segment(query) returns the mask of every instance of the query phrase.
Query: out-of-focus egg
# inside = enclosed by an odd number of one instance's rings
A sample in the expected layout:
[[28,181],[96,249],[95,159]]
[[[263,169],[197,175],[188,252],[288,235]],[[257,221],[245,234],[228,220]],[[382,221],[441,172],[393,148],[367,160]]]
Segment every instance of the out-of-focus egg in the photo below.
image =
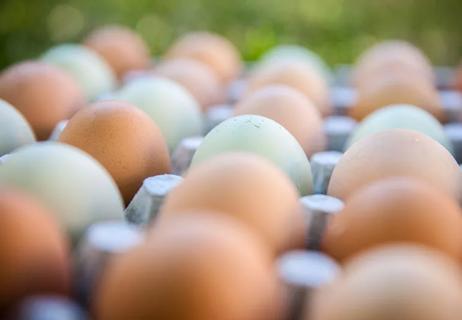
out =
[[33,143],[35,142],[35,137],[31,127],[23,115],[7,102],[0,99],[0,156],[4,155],[21,146]]
[[103,279],[95,306],[97,318],[102,320],[135,319],[236,320],[273,320],[281,319],[284,306],[281,295],[281,288],[271,262],[271,257],[258,240],[242,225],[229,218],[197,214],[188,214],[169,220],[153,229],[147,243],[113,260]]
[[45,142],[19,148],[9,156],[0,168],[0,185],[12,186],[31,194],[40,200],[52,210],[57,219],[66,230],[70,232],[72,236],[77,236],[90,224],[98,220],[123,218],[123,202],[117,186],[107,171],[95,160],[85,153],[74,147],[59,143]]
[[150,117],[136,107],[121,101],[110,100],[98,102],[81,110],[73,116],[60,136],[60,141],[74,146],[88,153],[102,164],[110,173],[119,187],[126,204],[131,200],[145,178],[170,172],[170,159],[167,146],[160,130]]
[[47,139],[58,122],[71,116],[83,105],[84,101],[83,95],[78,86],[69,75],[54,66],[39,62],[24,62],[13,65],[1,73],[0,78],[0,97],[15,107],[27,120],[31,126],[39,140],[43,140]]
[[19,192],[1,188],[0,194],[0,316],[5,309],[11,307],[21,299],[31,294],[44,293],[68,293],[70,285],[70,268],[68,246],[67,242],[57,223],[52,218],[52,213],[34,199]]
[[424,80],[433,83],[435,79],[432,68],[431,63],[421,50],[416,47],[412,44],[404,41],[396,40],[390,40],[376,44],[367,50],[359,57],[354,70],[353,77],[353,82],[357,85],[361,83],[369,81],[384,74],[392,72],[398,73],[407,72],[420,77]]
[[330,69],[324,60],[319,55],[312,51],[302,46],[298,45],[290,45],[285,44],[281,45],[278,45],[265,52],[263,56],[260,59],[257,65],[257,68],[264,67],[264,66],[285,61],[290,61],[299,60],[309,64],[313,66],[329,83],[332,78],[332,75]]
[[455,85],[456,89],[459,89],[457,90],[462,91],[462,63],[457,70],[456,72]]
[[165,78],[149,77],[143,77],[131,81],[114,94],[114,98],[127,101],[138,107],[149,115],[154,122],[159,126],[166,140],[168,146],[172,151],[183,138],[200,134],[202,130],[202,119],[199,105],[190,93],[180,85],[171,80]]
[[194,155],[192,161],[192,166],[219,154],[232,151],[239,151],[250,152],[264,157],[272,162],[289,176],[301,195],[305,195],[311,193],[312,187],[312,180],[310,164],[302,148],[294,137],[282,126],[273,120],[257,115],[240,115],[224,121],[218,125],[208,133]]
[[199,61],[191,59],[174,59],[170,60],[165,60],[154,68],[154,74],[165,77],[177,82],[189,91],[193,95],[204,111],[213,104],[223,102],[224,98],[224,90],[220,81],[212,70],[205,64]]
[[161,210],[160,219],[166,219],[193,210],[205,210],[213,213],[229,215],[248,225],[264,242],[273,252],[278,253],[291,248],[303,246],[304,232],[303,223],[297,190],[286,175],[266,159],[249,153],[227,153],[214,157],[196,166],[189,171],[182,182],[169,194]]
[[438,92],[430,83],[418,79],[409,75],[391,73],[387,75],[370,82],[365,85],[358,87],[358,95],[356,103],[349,110],[349,115],[358,120],[361,120],[368,115],[378,109],[393,104],[409,104],[417,106],[427,111],[440,121],[445,121],[446,118]]
[[390,246],[368,252],[356,258],[347,265],[343,276],[326,292],[321,295],[304,319],[323,320],[388,320],[392,319],[409,320],[454,320],[462,317],[462,280],[459,266],[448,258],[436,252],[419,247],[407,246]]
[[405,129],[392,129],[376,133],[362,139],[353,145],[346,151],[333,171],[328,188],[328,194],[338,198],[344,199],[355,192],[361,187],[377,180],[392,176],[408,176],[424,180],[456,199],[461,199],[461,175],[457,163],[449,152],[440,144],[422,133]]
[[423,133],[441,143],[448,151],[453,152],[453,147],[451,142],[446,135],[440,123],[430,114],[421,108],[411,105],[391,105],[378,110],[366,117],[356,128],[347,141],[346,148],[347,148],[357,141],[365,137],[375,133],[390,129],[397,128],[414,130]]
[[342,261],[362,251],[378,245],[394,242],[411,242],[433,248],[441,251],[457,260],[462,257],[462,213],[455,199],[424,182],[410,178],[401,178],[397,177],[377,181],[360,189],[347,199],[344,209],[338,214],[333,216],[329,221],[322,243],[322,249],[327,253],[337,259]]
[[85,45],[100,54],[112,68],[119,79],[123,77],[127,72],[137,70],[143,69],[149,66],[150,62],[150,56],[148,46],[140,36],[132,30],[126,27],[117,25],[110,25],[98,29],[89,34],[84,41]]
[[207,32],[192,32],[186,34],[181,37],[171,46],[166,55],[166,59],[186,58],[190,58],[198,60],[209,66],[216,74],[221,81],[228,82],[238,77],[242,69],[239,51],[230,41],[220,35]]
[[306,95],[316,106],[323,116],[329,115],[332,110],[330,103],[328,84],[317,71],[314,67],[309,64],[302,61],[281,61],[258,69],[249,77],[248,81],[246,95],[250,94],[263,87],[273,84],[281,84],[290,86]]
[[254,114],[264,116],[277,122],[286,128],[297,140],[308,155],[324,150],[326,145],[326,139],[323,128],[322,117],[317,109],[306,96],[297,90],[285,85],[270,85],[264,87],[240,101],[236,106],[235,111],[235,115],[250,114]]
[[116,83],[115,76],[111,68],[99,54],[92,50],[84,46],[75,44],[63,44],[48,50],[42,57],[44,61],[57,66],[71,75],[79,85],[84,93],[87,99],[91,100],[102,94],[108,92],[114,88]]

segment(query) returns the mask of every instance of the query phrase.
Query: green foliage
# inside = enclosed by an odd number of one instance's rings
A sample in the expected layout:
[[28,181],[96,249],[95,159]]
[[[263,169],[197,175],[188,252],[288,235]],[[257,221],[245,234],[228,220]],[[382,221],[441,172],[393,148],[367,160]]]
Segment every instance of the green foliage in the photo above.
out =
[[331,64],[351,63],[360,52],[380,39],[397,38],[410,40],[423,49],[436,64],[456,64],[462,56],[462,0],[270,0],[73,0],[68,1],[42,0],[0,0],[0,68],[21,59],[34,58],[49,47],[59,42],[79,41],[89,30],[106,23],[122,23],[138,30],[149,44],[154,55],[160,55],[178,35],[191,30],[206,29],[224,34],[238,46],[246,60],[253,60],[259,57],[265,50],[278,43],[300,43],[319,53]]

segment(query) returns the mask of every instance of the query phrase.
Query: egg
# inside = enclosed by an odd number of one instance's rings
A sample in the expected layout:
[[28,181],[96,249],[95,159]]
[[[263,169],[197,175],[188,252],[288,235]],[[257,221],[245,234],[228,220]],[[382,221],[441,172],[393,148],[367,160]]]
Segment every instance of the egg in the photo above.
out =
[[56,67],[40,62],[28,61],[12,65],[0,74],[0,98],[8,102],[13,106],[24,116],[31,126],[39,140],[46,140],[58,122],[71,116],[81,107],[84,101],[83,95],[78,86],[70,76]]
[[323,151],[326,146],[326,139],[323,127],[322,118],[319,112],[309,99],[305,97],[302,93],[288,86],[282,85],[269,85],[258,90],[241,101],[235,106],[235,115],[250,114],[254,114],[264,116],[277,122],[286,128],[297,140],[307,154],[311,155],[316,152]]
[[265,86],[273,84],[284,84],[298,90],[307,96],[315,105],[324,117],[332,113],[332,108],[330,102],[328,85],[326,81],[317,71],[313,66],[304,61],[283,61],[276,63],[257,69],[249,77],[247,87],[245,94],[248,95]]
[[0,99],[0,156],[2,156],[21,146],[33,143],[35,142],[35,136],[29,124],[20,112],[18,112],[15,108],[5,101]]
[[154,70],[154,74],[159,76],[168,78],[178,83],[188,90],[191,95],[197,100],[203,111],[205,111],[212,105],[224,102],[225,92],[220,80],[209,66],[199,61],[191,59],[174,59],[170,60],[166,60],[157,65]]
[[59,140],[76,147],[86,152],[101,163],[113,177],[121,192],[126,204],[130,201],[145,179],[151,176],[167,173],[171,171],[168,149],[160,130],[150,117],[136,107],[124,102],[111,100],[96,103],[81,110],[72,117],[61,134]]
[[363,120],[355,129],[347,141],[346,148],[347,148],[357,141],[374,133],[383,131],[389,129],[398,128],[414,130],[423,133],[437,141],[453,154],[453,147],[451,142],[444,131],[442,125],[430,114],[421,108],[411,105],[402,105],[391,105],[380,109],[372,113]]
[[281,44],[273,47],[264,53],[257,64],[257,68],[263,67],[271,64],[278,63],[282,61],[290,61],[299,60],[307,63],[313,66],[317,71],[320,74],[329,82],[332,80],[332,75],[329,67],[323,59],[319,55],[312,51],[300,45]]
[[441,144],[421,133],[405,129],[392,129],[369,135],[351,146],[344,154],[334,169],[328,188],[328,194],[341,199],[345,199],[363,186],[377,180],[392,176],[407,176],[416,178],[426,181],[447,194],[457,199],[461,200],[461,174],[457,164],[453,157]]
[[9,308],[27,296],[40,293],[51,293],[68,294],[70,287],[70,271],[69,250],[67,242],[62,231],[52,217],[52,213],[39,202],[20,192],[1,188],[0,195],[0,316],[5,309]]
[[126,27],[118,25],[108,25],[95,30],[88,35],[83,41],[84,45],[92,49],[102,56],[111,67],[120,80],[127,72],[144,69],[150,65],[150,59],[149,48],[143,39],[134,31]]
[[462,257],[462,213],[456,201],[448,195],[424,182],[410,178],[395,177],[377,181],[361,188],[347,198],[344,209],[330,219],[322,241],[322,249],[331,256],[342,261],[360,252],[375,246],[396,242],[409,242],[427,246],[440,251],[458,260]]
[[100,95],[108,92],[115,88],[116,82],[115,76],[111,68],[106,62],[103,57],[94,51],[82,45],[72,44],[62,44],[48,50],[42,57],[42,61],[55,65],[71,75],[78,84],[84,93],[87,100],[92,100]]
[[239,51],[230,41],[220,35],[208,32],[199,31],[187,33],[179,38],[168,50],[166,54],[166,59],[187,58],[195,59],[204,63],[210,67],[214,71],[216,75],[223,83],[227,83],[239,76],[242,68]]
[[310,164],[302,148],[294,137],[282,126],[275,121],[262,116],[254,115],[241,115],[233,117],[222,122],[213,129],[207,134],[195,153],[193,157],[191,165],[194,166],[210,158],[226,152],[237,151],[250,152],[261,156],[269,160],[288,175],[302,196],[311,193],[312,189],[312,177]]
[[304,232],[302,215],[297,190],[288,177],[281,171],[266,159],[249,153],[225,153],[207,160],[191,169],[186,175],[184,180],[170,193],[161,209],[159,219],[168,219],[189,211],[210,211],[216,214],[223,214],[231,216],[246,224],[274,252],[279,253],[291,248],[303,246]]
[[395,73],[391,73],[387,75],[370,82],[365,85],[358,87],[358,95],[357,100],[349,110],[349,115],[357,120],[361,120],[374,111],[385,106],[396,104],[409,104],[417,106],[427,111],[440,121],[446,121],[446,116],[443,110],[441,100],[436,88],[427,82],[417,79],[413,76]]
[[222,320],[271,320],[281,319],[283,304],[280,287],[268,253],[258,240],[240,224],[230,219],[216,215],[203,215],[199,212],[172,219],[153,229],[146,244],[138,247],[114,259],[103,278],[94,308],[97,318],[103,320],[133,319]]
[[460,91],[462,91],[462,63],[457,70],[456,72],[455,79],[455,88],[459,90]]
[[202,131],[202,121],[200,108],[197,102],[189,92],[180,85],[172,81],[165,78],[146,76],[148,77],[139,78],[131,81],[114,94],[114,98],[126,101],[131,103],[147,113],[150,117],[160,128],[170,150],[173,150],[183,138],[200,135]]
[[421,50],[412,44],[404,41],[396,40],[389,40],[378,43],[367,50],[358,58],[353,74],[353,83],[357,85],[361,83],[369,81],[384,74],[397,73],[411,73],[432,84],[435,80],[432,68],[431,63]]
[[452,320],[462,318],[462,283],[459,266],[443,255],[420,247],[406,246],[391,246],[368,252],[356,258],[347,265],[343,276],[325,294],[319,295],[314,307],[309,310],[303,319],[324,320],[388,320],[392,319],[409,320]]
[[54,215],[63,228],[76,239],[88,225],[98,220],[123,218],[123,201],[115,183],[109,174],[99,163],[84,152],[74,147],[54,142],[43,142],[19,148],[13,153],[6,160],[0,167],[0,186],[11,186],[30,194],[35,197],[52,210]]

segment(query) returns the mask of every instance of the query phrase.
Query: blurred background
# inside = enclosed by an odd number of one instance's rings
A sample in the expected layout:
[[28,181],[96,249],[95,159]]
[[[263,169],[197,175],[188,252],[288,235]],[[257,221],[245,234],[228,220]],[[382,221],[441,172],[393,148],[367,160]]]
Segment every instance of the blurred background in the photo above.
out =
[[278,43],[295,43],[305,45],[323,56],[331,65],[351,63],[361,51],[380,39],[399,38],[411,41],[422,48],[436,65],[456,65],[462,57],[462,0],[316,0],[211,0],[79,0],[69,1],[35,0],[0,0],[0,68],[19,60],[35,57],[52,45],[61,42],[77,42],[90,30],[103,24],[118,23],[127,25],[138,31],[149,44],[153,55],[160,55],[176,36],[187,31],[205,29],[224,34],[239,47],[245,60],[255,60],[267,49]]

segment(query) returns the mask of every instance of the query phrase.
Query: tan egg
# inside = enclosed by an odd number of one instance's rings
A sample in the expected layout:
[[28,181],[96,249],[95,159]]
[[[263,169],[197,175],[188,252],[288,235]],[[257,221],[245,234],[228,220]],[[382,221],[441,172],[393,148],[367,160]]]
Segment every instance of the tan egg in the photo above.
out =
[[198,60],[209,66],[216,74],[219,79],[226,83],[231,81],[238,77],[242,68],[239,51],[230,41],[220,35],[207,32],[192,32],[186,34],[181,37],[171,46],[166,55],[166,59],[186,58],[190,58]]
[[414,76],[410,75],[395,73],[390,73],[362,85],[358,89],[358,97],[356,102],[349,111],[349,115],[358,120],[361,120],[371,113],[383,107],[394,104],[409,104],[417,106],[427,111],[441,121],[445,121],[446,119],[438,92],[433,85]]
[[296,188],[285,174],[272,164],[263,158],[252,154],[234,152],[218,155],[195,166],[185,176],[184,181],[169,194],[161,210],[160,219],[167,219],[179,215],[188,210],[209,210],[220,214],[232,216],[250,227],[269,247],[272,251],[278,253],[293,247],[299,247],[303,245],[304,226],[298,200],[298,193]]
[[147,243],[119,257],[111,264],[102,281],[95,307],[97,318],[101,320],[136,319],[214,320],[273,320],[282,319],[283,300],[281,294],[281,288],[271,262],[271,257],[258,240],[242,225],[231,219],[215,214],[190,213],[177,217],[153,228]]
[[21,112],[30,124],[36,135],[39,140],[46,140],[50,135],[57,123],[62,120],[70,117],[83,105],[84,101],[83,95],[78,86],[70,76],[56,67],[44,63],[31,61],[16,64],[3,71],[0,75],[0,97],[8,102]]
[[73,116],[60,136],[60,141],[76,147],[88,153],[102,164],[112,176],[120,189],[126,204],[128,203],[142,184],[143,180],[148,177],[170,172],[170,161],[167,146],[159,128],[145,113],[128,103],[114,100],[108,100],[95,103],[81,110]]
[[456,89],[459,89],[457,90],[462,91],[462,63],[457,70],[456,72],[455,85]]
[[391,73],[410,73],[420,77],[429,83],[433,83],[435,79],[431,64],[427,57],[416,47],[410,43],[404,41],[394,40],[390,40],[379,43],[366,50],[359,58],[356,64],[353,75],[353,84],[358,85],[361,83],[370,81],[384,74]]
[[257,69],[248,79],[248,85],[246,93],[248,95],[265,86],[276,84],[281,84],[286,85],[298,90],[308,97],[314,104],[324,117],[332,113],[332,108],[330,104],[329,91],[328,85],[326,81],[313,66],[302,61],[280,61]]
[[318,297],[314,307],[303,319],[318,320],[388,320],[392,319],[409,320],[454,320],[462,318],[462,280],[459,266],[445,256],[422,247],[402,246],[385,247],[365,253],[347,264],[343,276],[326,292]]
[[408,176],[423,180],[456,199],[461,200],[461,175],[459,167],[453,157],[443,146],[431,138],[421,133],[405,129],[392,129],[373,134],[364,138],[351,146],[343,155],[333,171],[328,188],[328,194],[338,198],[345,199],[362,187],[372,182],[393,176]]
[[26,296],[43,293],[62,294],[67,294],[70,288],[70,271],[69,250],[67,242],[57,223],[53,220],[50,212],[34,199],[16,191],[0,189],[0,315],[5,309]]
[[322,250],[338,260],[342,261],[360,252],[375,246],[396,242],[410,242],[426,246],[441,251],[457,260],[462,257],[462,213],[456,201],[441,191],[422,181],[411,178],[401,178],[397,177],[377,181],[360,189],[346,199],[345,207],[340,213],[332,217],[328,225],[322,241]]
[[285,85],[269,85],[258,90],[242,100],[235,106],[235,115],[250,114],[254,114],[264,116],[277,122],[286,128],[297,140],[303,148],[306,154],[311,155],[314,153],[324,150],[326,146],[326,138],[324,133],[322,119],[321,115],[317,109],[306,96],[297,90]]
[[126,27],[117,25],[110,25],[98,29],[89,34],[84,41],[85,45],[100,54],[112,68],[120,80],[127,72],[147,68],[150,63],[150,56],[148,46],[140,36],[132,30]]
[[166,77],[178,83],[187,89],[198,102],[204,111],[214,104],[224,102],[224,89],[220,81],[213,71],[209,66],[199,61],[191,59],[173,59],[171,60],[165,60],[155,67],[154,74]]

